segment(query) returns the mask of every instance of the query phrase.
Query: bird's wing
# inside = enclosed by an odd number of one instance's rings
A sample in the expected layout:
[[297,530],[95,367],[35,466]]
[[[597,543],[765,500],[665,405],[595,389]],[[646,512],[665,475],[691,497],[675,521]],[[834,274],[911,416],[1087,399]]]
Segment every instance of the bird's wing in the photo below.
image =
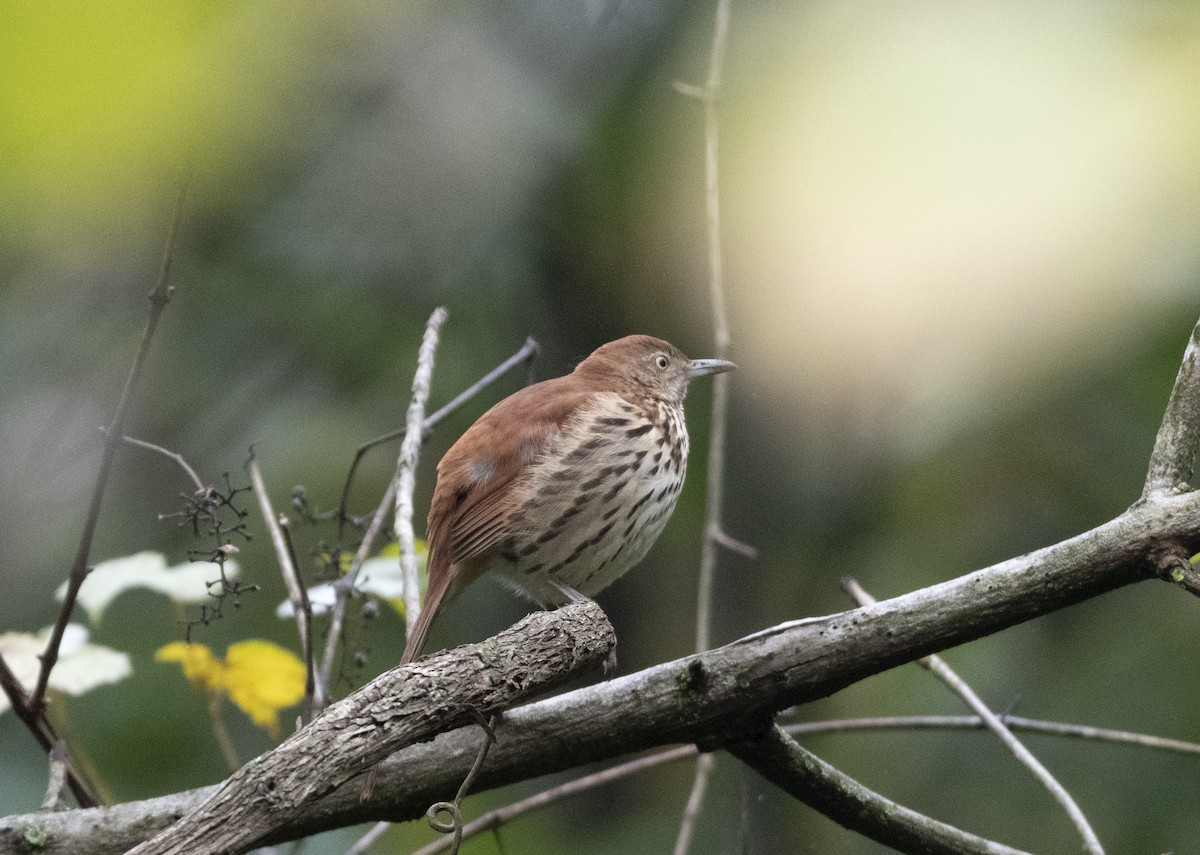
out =
[[[438,466],[438,477],[426,527],[432,556],[440,552],[439,568],[465,564],[487,552],[511,535],[510,517],[525,503],[531,463],[552,446],[566,424],[594,394],[584,388],[570,375],[530,386],[503,400],[486,413],[451,447]],[[461,591],[472,579],[455,579],[455,588]],[[475,572],[483,572],[485,561]]]

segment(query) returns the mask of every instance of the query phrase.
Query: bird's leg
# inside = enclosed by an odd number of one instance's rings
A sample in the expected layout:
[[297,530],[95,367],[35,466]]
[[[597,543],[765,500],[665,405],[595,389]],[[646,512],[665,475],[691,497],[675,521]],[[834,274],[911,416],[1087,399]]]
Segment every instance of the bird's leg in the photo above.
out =
[[[576,589],[558,580],[553,580],[552,584],[565,599],[567,603],[587,601],[592,599]],[[606,657],[602,666],[604,676],[609,676],[615,672],[617,665],[616,645],[615,644]],[[559,604],[549,606],[542,604],[547,608],[552,608]]]
[[568,603],[589,601],[591,599],[574,588],[557,580],[552,580],[552,584],[564,598],[564,602],[548,606],[548,608],[553,608]]

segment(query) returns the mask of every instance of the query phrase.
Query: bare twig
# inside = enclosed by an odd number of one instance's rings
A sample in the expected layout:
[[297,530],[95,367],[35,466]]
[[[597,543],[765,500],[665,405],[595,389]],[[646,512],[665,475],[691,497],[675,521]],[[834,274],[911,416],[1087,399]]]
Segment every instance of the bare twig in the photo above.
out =
[[[728,39],[729,0],[717,0],[707,79],[700,95],[704,110],[706,215],[711,307],[713,318],[715,357],[724,359],[728,356],[730,337],[725,301],[721,239],[718,159],[719,119],[716,100],[721,84],[724,59]],[[696,650],[701,653],[711,647],[712,597],[719,545],[718,534],[722,529],[724,490],[723,484],[728,402],[728,375],[719,374],[714,379],[706,478],[706,520],[698,576],[698,595],[696,611]],[[682,817],[673,855],[686,855],[713,767],[712,755],[702,755],[697,763],[691,791]]]
[[439,307],[430,315],[419,351],[417,366],[412,384],[412,396],[407,413],[405,434],[398,457],[395,479],[397,484],[393,524],[400,551],[400,562],[404,591],[406,631],[411,634],[421,607],[413,525],[413,494],[415,487],[415,472],[421,448],[423,423],[440,329],[447,317],[445,307]]
[[531,364],[540,351],[540,345],[531,337],[527,337],[522,346],[512,355],[425,419],[422,434],[427,439],[435,426],[446,417],[458,409],[502,376],[520,364]]
[[347,849],[344,855],[361,855],[367,851],[385,832],[393,826],[393,823],[386,821],[381,821],[376,823]]
[[62,791],[67,779],[68,764],[66,746],[61,740],[54,743],[49,754],[49,773],[47,790],[42,805],[42,811],[53,811],[65,809],[66,805],[62,798]]
[[728,750],[777,786],[842,825],[901,852],[925,855],[1021,855],[1020,851],[996,842],[981,838],[906,808],[869,789],[804,749],[780,728],[775,726],[755,737],[727,745]]
[[[1010,729],[1032,733],[1097,741],[1192,754],[1200,754],[1200,743],[1191,742],[1119,730],[1033,719],[1005,714],[1000,718]],[[785,731],[794,736],[869,730],[965,729],[976,730],[986,729],[986,723],[977,716],[898,716],[894,717],[872,717],[793,723],[784,726]]]
[[223,716],[223,695],[218,691],[208,690],[207,695],[207,711],[210,725],[214,738],[217,743],[229,772],[234,773],[242,765]]
[[[174,288],[167,283],[184,210],[187,187],[186,180],[181,182],[163,253],[157,284],[150,294],[150,312],[138,348],[104,440],[100,463],[79,542],[67,581],[67,590],[44,652],[34,691],[25,702],[27,712],[38,718],[44,718],[44,707],[50,674],[59,658],[59,649],[81,587],[89,572],[88,560],[110,471],[121,439],[121,431],[139,378],[160,318],[169,301]],[[76,786],[83,782],[72,775],[72,791],[77,796],[91,797],[86,788]]]
[[327,703],[331,695],[331,680],[338,642],[341,635],[347,606],[362,565],[369,556],[370,552],[395,498],[397,485],[394,477],[389,483],[366,530],[348,570],[334,583],[335,601],[330,613],[330,622],[326,638],[325,650],[316,680],[322,687],[318,690]]
[[[522,346],[513,354],[424,420],[422,437],[427,438],[438,423],[470,400],[513,368],[523,363],[531,363],[541,349],[533,337],[528,337]],[[357,469],[364,455],[377,446],[403,437],[407,428],[400,428],[361,444],[357,450],[347,473],[339,503],[338,516],[339,525],[338,538],[340,542],[348,511],[349,492]]]
[[[521,815],[549,805],[557,801],[664,764],[696,756],[697,750],[694,745],[685,745],[641,757],[614,767],[571,780],[485,814],[463,826],[461,838],[466,839],[487,831],[496,829]],[[448,838],[441,838],[414,852],[413,855],[437,855],[450,849],[452,841]]]
[[1157,494],[1188,491],[1192,488],[1187,484],[1192,476],[1197,443],[1200,432],[1200,322],[1194,328],[1181,363],[1152,451],[1142,496],[1143,500]]
[[44,702],[50,674],[57,661],[59,649],[79,591],[90,570],[88,560],[111,467],[122,436],[122,431],[134,390],[139,379],[159,320],[171,298],[174,289],[168,280],[177,238],[181,227],[187,184],[185,179],[180,186],[165,246],[157,284],[149,296],[151,308],[142,337],[111,422],[106,431],[100,465],[77,551],[70,570],[66,592],[55,624],[44,652],[36,686],[30,699],[32,709],[40,712]]
[[[1021,764],[1025,766],[1062,807],[1084,841],[1085,849],[1091,855],[1104,855],[1103,847],[1083,812],[1070,794],[1032,753],[1017,739],[999,716],[995,714],[961,678],[935,653],[919,659],[919,664],[931,671],[964,701],[999,739]],[[851,577],[845,577],[842,583],[845,590],[861,606],[874,605],[877,601]]]
[[131,437],[123,434],[122,439],[125,443],[160,454],[174,461],[185,473],[193,483],[197,491],[204,491],[207,487],[195,471],[180,454],[146,441]]
[[758,555],[758,550],[753,546],[733,537],[723,530],[719,528],[710,533],[712,538],[716,544],[730,551],[749,559],[757,559]]
[[256,459],[252,456],[247,465],[255,494],[275,552],[296,620],[301,648],[303,652],[306,671],[306,698],[310,701],[309,712],[323,708],[326,702],[321,682],[315,679],[312,626],[312,609],[305,586],[300,578],[289,539],[284,530],[285,518],[277,517],[273,510],[261,471]]
[[[49,719],[34,710],[30,703],[26,691],[9,667],[4,657],[0,654],[0,687],[8,698],[14,712],[49,756],[59,738]],[[89,784],[67,757],[66,762],[67,783],[80,806],[85,807],[95,806],[99,803]]]
[[[716,100],[721,81],[724,55],[728,36],[729,0],[718,0],[710,58],[708,78],[704,88],[706,167],[706,208],[710,285],[716,358],[728,358],[730,338],[725,303],[721,246],[717,148],[719,127]],[[724,458],[728,403],[728,374],[718,374],[713,379],[713,396],[706,478],[706,526],[699,571],[696,635],[696,650],[700,652],[711,648],[711,601],[718,546],[715,534],[722,530]]]
[[[469,791],[483,764],[491,747],[495,742],[494,724],[497,719],[494,715],[489,723],[480,719],[484,738],[473,764],[452,802],[438,802],[430,806],[426,813],[427,821],[435,831],[451,835],[449,847],[452,855],[458,855],[463,837],[463,826],[461,812],[461,803]],[[445,823],[437,817],[442,813],[449,813],[452,819],[451,823]]]
[[680,821],[680,828],[675,842],[674,855],[684,855],[688,852],[714,766],[714,758],[711,753],[699,754],[694,771],[692,787]]
[[[328,688],[336,655],[337,644],[341,634],[347,602],[357,580],[358,573],[364,561],[368,558],[388,512],[393,506],[396,497],[397,481],[392,477],[375,510],[348,570],[334,585],[335,602],[330,614],[330,625],[318,678],[325,688],[325,698],[329,697]],[[514,354],[424,420],[422,436],[427,436],[434,425],[517,365],[530,362],[538,353],[538,344],[531,338],[527,338],[523,346]],[[401,430],[364,444],[357,453],[343,490],[339,519],[344,520],[348,492],[354,470],[365,451],[383,442],[401,435]]]

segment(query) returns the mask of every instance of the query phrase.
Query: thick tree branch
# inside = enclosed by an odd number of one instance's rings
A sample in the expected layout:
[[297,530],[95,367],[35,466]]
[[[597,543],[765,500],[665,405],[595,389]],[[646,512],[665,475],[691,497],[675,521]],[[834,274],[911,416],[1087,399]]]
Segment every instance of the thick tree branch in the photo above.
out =
[[[1014,735],[1001,716],[996,714],[954,670],[939,656],[932,654],[919,660],[918,664],[930,671],[964,701],[996,736],[1006,748],[1043,786],[1062,807],[1082,837],[1085,851],[1091,855],[1104,855],[1103,847],[1086,816],[1069,792],[1028,748]],[[861,605],[873,604],[878,601],[853,579],[848,577],[843,579],[843,587]]]
[[246,851],[260,839],[308,811],[311,802],[362,773],[398,749],[474,720],[475,715],[497,713],[529,695],[544,691],[599,665],[616,643],[612,628],[596,604],[587,600],[552,613],[538,611],[490,640],[432,656],[417,663],[391,670],[327,709],[322,715],[274,749],[256,758],[230,777],[207,800],[161,834],[131,851],[137,855],[199,855]]
[[843,825],[902,852],[917,855],[1028,855],[1018,850],[973,835],[925,816],[889,800],[859,783],[801,747],[796,741],[776,726],[756,736],[728,744],[729,751],[780,788]]
[[[868,676],[1156,575],[1153,556],[1164,540],[1200,551],[1200,494],[1192,493],[1143,501],[1111,522],[1058,544],[934,586],[848,612],[783,624],[718,648],[506,712],[496,730],[498,740],[475,784],[478,791],[661,745],[694,742],[710,748],[765,728],[780,709],[824,697]],[[384,819],[398,821],[420,817],[429,803],[456,791],[475,756],[479,732],[472,726],[405,749],[382,762],[372,799],[360,801],[360,786],[341,787],[294,814],[261,842],[279,842],[350,824]],[[23,829],[35,822],[50,834],[44,855],[117,853],[179,817],[180,801],[167,799],[94,810],[0,819],[0,849],[22,838]],[[182,796],[191,807],[208,795],[204,790]]]
[[1159,429],[1150,459],[1142,498],[1146,499],[1154,495],[1189,491],[1188,482],[1192,477],[1197,441],[1200,436],[1200,322],[1198,322],[1191,335]]

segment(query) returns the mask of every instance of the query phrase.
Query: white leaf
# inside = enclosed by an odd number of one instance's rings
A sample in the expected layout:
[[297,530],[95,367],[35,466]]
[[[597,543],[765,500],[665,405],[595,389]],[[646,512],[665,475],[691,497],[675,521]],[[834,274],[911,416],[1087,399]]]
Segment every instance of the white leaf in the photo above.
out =
[[[331,609],[336,599],[336,594],[332,583],[324,583],[308,589],[308,597],[310,602],[312,614],[317,615],[325,614]],[[291,619],[295,613],[290,600],[285,600],[277,606],[276,613],[277,617],[283,619]]]
[[[403,581],[398,557],[394,555],[383,555],[367,559],[362,563],[355,587],[357,591],[375,596],[390,603],[403,597]],[[309,589],[308,594],[314,615],[324,614],[331,609],[335,601],[335,592],[332,583],[324,583]],[[277,606],[276,615],[282,619],[289,619],[295,616],[291,601],[285,600]]]
[[[97,564],[85,580],[78,595],[78,602],[87,612],[92,623],[99,622],[110,603],[124,591],[135,588],[147,588],[166,595],[177,602],[188,603],[204,602],[207,598],[210,584],[220,578],[220,566],[209,562],[191,562],[168,568],[164,556],[159,552],[146,551]],[[237,563],[228,559],[224,565],[226,578],[236,578],[239,572]],[[59,602],[64,598],[67,586],[65,582],[55,594]]]
[[[77,696],[99,686],[116,682],[130,675],[131,667],[128,655],[105,646],[87,643],[88,630],[80,624],[68,624],[60,648],[59,658],[51,673],[48,685],[51,689]],[[18,680],[27,691],[32,691],[36,683],[40,664],[39,656],[46,648],[52,628],[47,626],[37,634],[14,632],[0,634],[0,652]],[[0,693],[0,714],[10,707],[7,697]]]

